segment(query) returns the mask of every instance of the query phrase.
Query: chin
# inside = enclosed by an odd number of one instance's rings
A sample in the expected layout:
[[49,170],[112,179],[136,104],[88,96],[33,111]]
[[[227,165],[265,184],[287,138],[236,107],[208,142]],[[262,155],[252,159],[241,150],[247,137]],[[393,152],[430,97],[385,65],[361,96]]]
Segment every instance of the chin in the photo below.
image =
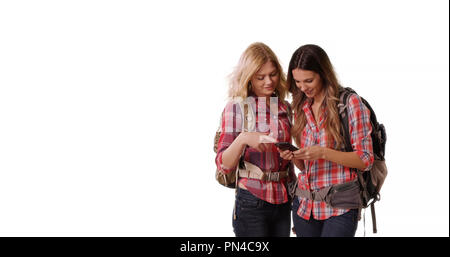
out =
[[273,90],[268,90],[264,93],[266,93],[266,96],[273,96],[271,95],[275,92],[274,88]]

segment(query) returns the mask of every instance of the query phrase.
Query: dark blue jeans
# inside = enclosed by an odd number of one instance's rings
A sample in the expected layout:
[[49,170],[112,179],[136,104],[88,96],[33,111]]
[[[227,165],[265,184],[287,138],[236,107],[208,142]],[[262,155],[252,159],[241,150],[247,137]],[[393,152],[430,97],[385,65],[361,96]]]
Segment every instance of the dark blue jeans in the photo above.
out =
[[315,220],[311,214],[310,220],[306,220],[302,218],[297,215],[297,211],[299,206],[299,201],[297,197],[295,197],[292,204],[294,229],[296,233],[297,237],[354,237],[356,232],[358,221],[358,209],[352,209],[348,212],[344,214],[339,216],[331,217],[325,220]]
[[249,191],[239,188],[236,196],[235,207],[233,218],[233,226],[236,237],[290,237],[290,232],[291,220],[290,216],[291,210],[291,200],[283,204],[271,204],[252,195]]

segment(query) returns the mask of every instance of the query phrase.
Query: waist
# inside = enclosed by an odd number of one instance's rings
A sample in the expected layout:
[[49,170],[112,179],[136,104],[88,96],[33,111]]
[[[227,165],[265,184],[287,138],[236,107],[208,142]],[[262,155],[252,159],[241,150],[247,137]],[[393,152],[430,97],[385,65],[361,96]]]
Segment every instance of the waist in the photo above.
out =
[[249,192],[256,197],[269,203],[274,204],[278,204],[285,203],[290,199],[287,193],[287,189],[283,183],[276,183],[253,180],[243,179],[238,182],[238,190],[245,190]]
[[279,182],[283,179],[287,178],[289,174],[289,170],[279,171],[264,171],[259,167],[258,166],[244,160],[243,165],[239,167],[238,172],[238,176],[241,178],[248,178],[261,180],[266,181],[270,181]]
[[298,173],[298,185],[301,189],[313,191],[316,191],[329,186],[340,184],[348,182],[353,181],[357,178],[357,174],[348,168],[342,166],[342,168],[333,169],[325,170],[322,169],[320,173],[318,172],[313,172],[309,169],[305,171]]

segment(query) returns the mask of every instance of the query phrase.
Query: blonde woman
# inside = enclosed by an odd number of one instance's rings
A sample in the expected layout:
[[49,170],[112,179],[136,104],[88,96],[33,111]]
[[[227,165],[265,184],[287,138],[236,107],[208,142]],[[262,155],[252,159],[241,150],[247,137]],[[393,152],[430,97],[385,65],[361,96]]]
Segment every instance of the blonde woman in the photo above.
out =
[[[217,167],[221,172],[226,173],[236,170],[241,156],[247,162],[258,167],[263,173],[276,173],[284,171],[287,176],[276,179],[259,179],[239,176],[233,216],[233,227],[236,237],[251,236],[261,237],[276,236],[290,236],[290,214],[291,200],[289,195],[287,183],[296,179],[292,163],[281,158],[273,142],[289,142],[291,138],[290,132],[291,126],[288,115],[290,107],[284,100],[288,93],[285,76],[277,58],[271,49],[263,43],[253,43],[243,53],[236,68],[230,77],[229,102],[225,107],[222,116],[222,132],[219,139],[216,158],[215,159]],[[242,131],[243,114],[238,101],[244,101],[252,106],[248,109],[254,112],[252,116],[256,119],[256,125],[253,131]]]
[[[293,99],[292,107],[295,113],[292,135],[297,145],[300,149],[292,152],[288,150],[281,152],[281,156],[287,160],[292,160],[301,171],[298,176],[298,191],[309,192],[303,195],[317,196],[319,191],[330,186],[353,181],[358,178],[354,168],[362,171],[370,169],[374,161],[371,136],[370,112],[356,93],[349,96],[348,107],[349,126],[353,151],[345,152],[338,109],[339,98],[341,89],[330,61],[325,51],[317,45],[304,45],[295,51],[290,61],[287,79]],[[331,208],[323,201],[300,196],[293,198],[293,218],[294,228],[297,236],[307,237],[354,236],[357,228],[358,218],[358,209],[345,209]]]

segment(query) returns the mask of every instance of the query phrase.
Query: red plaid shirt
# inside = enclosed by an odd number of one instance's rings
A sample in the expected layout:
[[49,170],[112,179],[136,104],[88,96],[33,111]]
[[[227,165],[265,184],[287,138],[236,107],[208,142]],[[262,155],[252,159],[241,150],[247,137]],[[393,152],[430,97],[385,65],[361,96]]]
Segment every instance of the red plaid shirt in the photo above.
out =
[[[222,125],[221,123],[222,132],[218,143],[217,154],[215,159],[217,168],[226,173],[236,169],[236,166],[228,169],[222,166],[222,154],[231,144],[240,133],[242,126],[242,114],[239,105],[231,100],[224,109],[222,116]],[[270,126],[270,108],[265,108],[265,121],[260,117],[264,117],[264,113],[260,113],[261,108],[258,108],[258,98],[254,97],[255,101],[251,104],[256,120],[256,132],[266,132],[269,126],[271,131],[277,131],[277,140],[280,142],[291,142],[290,130],[291,126],[288,116],[288,111],[289,105],[278,99],[278,124],[273,124]],[[288,201],[288,194],[286,186],[286,179],[283,179],[279,182],[257,180],[257,179],[240,178],[239,182],[243,184],[254,196],[273,204],[280,204]],[[295,174],[292,162],[288,161],[282,159],[275,145],[271,143],[272,147],[268,151],[260,152],[253,148],[249,147],[245,150],[244,160],[253,164],[265,171],[283,171],[289,169],[290,173],[289,179],[295,179]]]
[[[353,93],[349,98],[348,109],[349,127],[353,149],[363,161],[367,167],[366,170],[370,169],[373,163],[373,156],[372,141],[370,135],[372,128],[370,122],[370,112],[367,107],[363,104],[360,97]],[[344,183],[356,179],[357,175],[347,167],[322,159],[317,160],[304,161],[305,167],[305,171],[300,172],[298,176],[298,187],[303,190],[316,191],[331,185]],[[326,116],[325,108],[323,106],[320,110],[321,115],[317,126],[311,108],[312,101],[306,101],[302,108],[306,115],[307,123],[301,135],[301,148],[316,145],[327,147],[327,136],[325,133],[324,120]],[[337,209],[328,207],[325,202],[317,201],[313,201],[305,198],[299,197],[299,207],[296,214],[309,221],[312,211],[314,219],[319,220],[327,219],[333,216],[338,216],[350,211],[347,209]],[[336,142],[334,142],[334,149],[336,149]]]

